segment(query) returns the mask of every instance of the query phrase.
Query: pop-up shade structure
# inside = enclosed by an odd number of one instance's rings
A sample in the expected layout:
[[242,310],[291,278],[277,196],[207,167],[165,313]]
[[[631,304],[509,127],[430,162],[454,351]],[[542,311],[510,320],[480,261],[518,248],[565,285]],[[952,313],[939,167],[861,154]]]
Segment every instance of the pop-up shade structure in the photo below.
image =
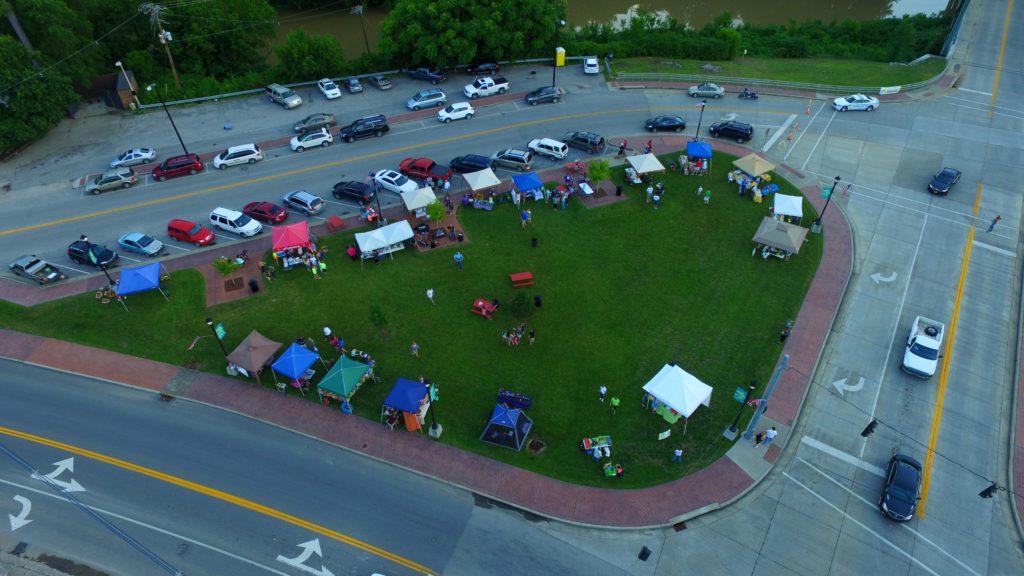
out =
[[686,155],[691,158],[705,158],[709,159],[712,158],[712,147],[707,142],[689,141],[687,144]]
[[640,175],[655,172],[660,172],[665,170],[665,168],[654,154],[642,154],[627,157],[627,161],[636,172]]
[[228,361],[236,365],[255,377],[260,384],[260,374],[263,368],[267,363],[280,348],[283,344],[266,338],[254,329],[242,342],[238,347],[227,356]]
[[306,220],[285,226],[279,226],[272,228],[272,245],[274,253],[294,248],[309,248],[310,245],[308,224]]
[[783,222],[770,217],[764,217],[760,226],[752,240],[759,244],[794,254],[798,253],[808,232],[808,229],[797,225]]
[[686,419],[684,426],[684,435],[688,419],[700,405],[709,406],[712,391],[712,387],[702,382],[678,366],[674,363],[669,363],[664,366],[643,388],[647,395],[656,399],[666,407],[674,411]]
[[321,357],[318,354],[294,342],[272,365],[273,372],[281,374],[293,380],[297,380],[303,377],[308,369]]
[[169,301],[166,294],[160,287],[161,264],[157,262],[145,265],[121,270],[119,279],[115,291],[119,300],[127,311],[127,307],[122,297],[131,294],[151,290],[158,290],[164,298]]
[[398,378],[382,406],[381,419],[383,423],[388,408],[398,411],[402,415],[407,431],[419,431],[424,423],[424,417],[430,406],[429,393],[428,388],[420,382],[402,378]]
[[365,377],[369,370],[369,366],[345,356],[341,356],[331,369],[318,384],[317,388],[322,402],[325,395],[338,399],[348,403],[358,390],[363,382]]
[[385,250],[393,257],[393,251],[391,247],[413,238],[414,233],[409,223],[404,220],[370,231],[355,234],[355,239],[360,251],[365,256],[379,250]]
[[497,404],[481,436],[480,440],[496,445],[520,451],[526,441],[532,426],[532,420],[521,409],[508,407],[502,404]]
[[474,193],[496,187],[500,185],[501,181],[495,174],[492,169],[488,168],[477,172],[463,174],[463,178],[469,187]]
[[759,156],[755,152],[744,157],[734,161],[733,165],[747,174],[752,177],[756,177],[766,173],[774,169],[775,165]]
[[536,200],[543,199],[543,183],[536,173],[531,172],[526,174],[514,175],[512,179],[514,188],[519,194],[531,196]]
[[775,194],[773,208],[773,212],[776,217],[781,216],[786,216],[802,220],[802,204],[803,198],[798,196]]
[[407,210],[411,212],[424,208],[428,205],[436,201],[436,196],[433,190],[428,187],[423,187],[413,191],[403,192],[401,195],[402,200],[405,205]]

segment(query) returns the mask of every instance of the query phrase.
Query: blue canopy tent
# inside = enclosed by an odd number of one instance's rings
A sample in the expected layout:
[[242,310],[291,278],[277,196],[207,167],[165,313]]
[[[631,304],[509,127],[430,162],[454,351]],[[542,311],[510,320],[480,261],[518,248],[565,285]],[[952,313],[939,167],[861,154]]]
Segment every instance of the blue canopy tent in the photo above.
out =
[[515,190],[525,196],[531,197],[535,200],[544,200],[543,190],[544,186],[543,183],[536,173],[531,172],[519,175],[514,175],[512,179]]
[[151,290],[158,290],[164,298],[169,301],[167,295],[160,286],[161,265],[157,262],[133,268],[122,269],[115,290],[118,299],[127,310],[122,297],[135,293]]
[[381,419],[383,423],[387,417],[387,424],[393,428],[400,415],[404,420],[406,429],[410,431],[416,431],[421,429],[424,423],[423,417],[430,405],[428,387],[421,382],[402,378],[398,378],[393,386],[382,407]]
[[502,404],[497,404],[480,438],[482,441],[519,451],[525,443],[532,426],[532,420],[521,409],[508,407]]
[[[294,383],[303,378],[307,378],[306,374],[309,369],[317,360],[321,360],[319,354],[310,350],[303,346],[293,342],[290,347],[272,364],[273,375],[277,383],[276,372],[290,378]],[[278,388],[284,392],[285,385],[278,381]],[[303,389],[299,387],[300,391]]]
[[[704,159],[707,163],[706,172],[710,173],[710,163],[712,159],[712,148],[709,143],[701,141],[688,141],[686,149],[686,162],[693,162],[699,159]],[[679,158],[681,167],[682,169],[683,158]]]

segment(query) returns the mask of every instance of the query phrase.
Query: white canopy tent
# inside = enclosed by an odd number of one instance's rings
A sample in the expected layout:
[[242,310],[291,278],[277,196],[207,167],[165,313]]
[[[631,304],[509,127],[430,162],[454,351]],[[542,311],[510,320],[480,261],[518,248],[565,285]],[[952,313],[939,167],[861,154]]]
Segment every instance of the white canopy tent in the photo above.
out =
[[463,174],[463,177],[467,184],[474,193],[496,187],[500,185],[501,181],[495,174],[492,169],[488,168],[477,172]]
[[412,212],[424,208],[428,205],[436,201],[436,196],[433,190],[428,187],[423,187],[416,190],[402,193],[401,197],[408,211]]
[[685,418],[684,435],[689,416],[701,405],[709,406],[713,388],[699,380],[672,362],[664,366],[643,388],[646,393],[677,412]]
[[413,230],[407,221],[403,220],[371,231],[355,234],[355,238],[363,259],[373,257],[376,253],[389,254],[393,258],[393,252],[404,248],[404,242],[414,237]]
[[627,161],[636,172],[641,175],[653,172],[660,172],[665,171],[665,168],[654,154],[642,154],[627,157]]
[[784,216],[798,219],[798,221],[802,221],[802,204],[803,198],[798,196],[787,195],[776,193],[774,199],[773,214],[778,218]]

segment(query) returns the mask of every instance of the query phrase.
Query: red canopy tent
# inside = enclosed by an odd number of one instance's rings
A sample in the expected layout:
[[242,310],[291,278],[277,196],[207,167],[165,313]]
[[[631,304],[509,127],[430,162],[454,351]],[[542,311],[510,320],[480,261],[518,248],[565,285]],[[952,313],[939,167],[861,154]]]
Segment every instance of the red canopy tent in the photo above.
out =
[[310,245],[308,223],[305,221],[295,223],[285,226],[274,227],[272,230],[272,241],[273,251],[277,252],[295,248],[304,248],[308,249]]

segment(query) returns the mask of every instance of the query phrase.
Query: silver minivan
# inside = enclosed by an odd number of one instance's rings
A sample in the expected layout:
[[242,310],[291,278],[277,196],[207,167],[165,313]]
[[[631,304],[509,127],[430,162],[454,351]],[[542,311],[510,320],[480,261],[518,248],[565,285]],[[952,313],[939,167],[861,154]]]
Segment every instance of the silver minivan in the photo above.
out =
[[417,111],[422,108],[443,106],[448,102],[445,94],[440,88],[431,88],[420,91],[407,101],[407,105],[409,109]]
[[279,84],[274,83],[267,86],[265,90],[270,100],[279,104],[288,109],[294,108],[302,104],[302,98],[292,90]]

